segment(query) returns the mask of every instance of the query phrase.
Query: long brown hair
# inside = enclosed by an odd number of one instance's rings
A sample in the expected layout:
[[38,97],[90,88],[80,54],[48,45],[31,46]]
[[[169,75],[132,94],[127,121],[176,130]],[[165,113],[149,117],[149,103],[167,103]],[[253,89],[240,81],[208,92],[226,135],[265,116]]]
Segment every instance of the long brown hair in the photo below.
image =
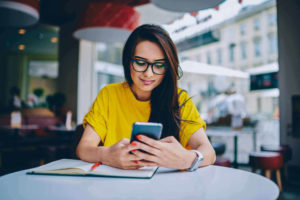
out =
[[132,32],[124,46],[122,62],[123,64],[125,77],[127,82],[131,86],[133,82],[130,73],[130,68],[131,60],[134,55],[135,49],[138,43],[145,40],[157,43],[161,48],[165,56],[167,65],[167,69],[163,80],[160,85],[153,89],[151,96],[151,113],[149,118],[149,122],[159,122],[163,124],[163,128],[162,137],[173,136],[179,141],[180,120],[181,122],[180,110],[178,100],[178,93],[177,80],[180,76],[179,65],[179,61],[177,53],[177,49],[175,45],[171,39],[168,33],[162,28],[156,25],[145,24],[140,26]]

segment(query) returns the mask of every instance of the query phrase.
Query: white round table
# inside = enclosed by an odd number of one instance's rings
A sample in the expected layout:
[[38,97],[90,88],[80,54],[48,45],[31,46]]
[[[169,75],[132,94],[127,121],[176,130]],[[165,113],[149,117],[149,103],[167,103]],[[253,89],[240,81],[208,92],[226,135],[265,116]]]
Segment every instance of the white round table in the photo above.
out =
[[210,166],[201,168],[194,172],[182,172],[164,168],[160,168],[152,179],[139,179],[117,178],[95,177],[60,176],[42,175],[26,175],[26,170],[17,172],[0,177],[0,199],[12,199],[21,200],[25,199],[60,200],[81,200],[86,199],[90,200],[109,199],[178,199],[225,200],[234,199],[251,200],[255,199],[272,200],[278,198],[279,192],[277,185],[268,179],[256,174],[236,169],[216,166]]

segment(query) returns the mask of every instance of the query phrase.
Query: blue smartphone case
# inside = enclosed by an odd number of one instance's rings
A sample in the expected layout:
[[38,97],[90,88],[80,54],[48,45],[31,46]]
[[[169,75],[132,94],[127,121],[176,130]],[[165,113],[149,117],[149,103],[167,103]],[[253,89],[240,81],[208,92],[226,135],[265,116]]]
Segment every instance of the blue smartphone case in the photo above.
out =
[[161,138],[162,130],[163,126],[161,123],[143,122],[136,122],[135,124],[134,122],[132,129],[131,138],[130,142],[135,141],[140,141],[135,137],[140,134],[142,135],[145,135],[151,138],[156,139],[156,140]]

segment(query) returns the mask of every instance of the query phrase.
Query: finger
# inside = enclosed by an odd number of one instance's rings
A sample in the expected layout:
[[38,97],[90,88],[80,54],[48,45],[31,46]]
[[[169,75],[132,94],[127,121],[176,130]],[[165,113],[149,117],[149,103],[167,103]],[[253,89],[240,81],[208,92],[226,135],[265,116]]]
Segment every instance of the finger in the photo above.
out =
[[118,142],[121,144],[129,144],[130,143],[129,139],[125,138],[122,139]]
[[123,168],[130,169],[138,169],[142,167],[143,167],[140,163],[140,161],[138,160],[133,160],[129,162],[128,162],[126,166]]
[[138,135],[137,138],[141,141],[148,145],[156,148],[159,149],[161,148],[161,142],[157,140],[155,140],[151,138],[144,135]]
[[129,154],[128,158],[127,159],[131,162],[135,161],[136,159],[138,161],[143,159],[139,157],[134,153],[139,150],[132,150],[132,154]]
[[142,160],[137,163],[141,166],[149,166],[147,167],[154,166],[158,166],[158,164],[154,162],[147,161],[143,160]]
[[158,163],[159,159],[157,156],[149,154],[150,153],[144,153],[138,150],[137,150],[133,153],[140,159],[137,161],[141,162],[139,161],[144,160],[146,161]]
[[140,142],[136,142],[136,149],[146,151],[146,152],[151,154],[154,155],[158,155],[160,154],[160,150],[156,148],[150,146],[146,144]]
[[131,142],[129,145],[128,144],[125,148],[128,153],[129,152],[138,148],[137,145],[138,142],[136,141]]
[[124,167],[124,169],[129,170],[136,170],[140,168],[141,168],[141,166],[134,163],[131,163],[131,165]]

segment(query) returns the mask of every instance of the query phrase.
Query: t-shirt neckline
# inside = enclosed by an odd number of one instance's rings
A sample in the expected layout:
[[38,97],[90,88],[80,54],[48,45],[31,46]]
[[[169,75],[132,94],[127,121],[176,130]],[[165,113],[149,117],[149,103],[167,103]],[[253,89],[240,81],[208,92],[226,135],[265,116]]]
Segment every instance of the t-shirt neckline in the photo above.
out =
[[131,99],[133,99],[137,102],[141,104],[147,104],[151,102],[151,100],[141,101],[143,100],[138,100],[134,94],[128,83],[129,82],[124,82],[124,86],[125,85],[127,90],[129,90],[128,94],[129,92],[130,94],[129,95]]

